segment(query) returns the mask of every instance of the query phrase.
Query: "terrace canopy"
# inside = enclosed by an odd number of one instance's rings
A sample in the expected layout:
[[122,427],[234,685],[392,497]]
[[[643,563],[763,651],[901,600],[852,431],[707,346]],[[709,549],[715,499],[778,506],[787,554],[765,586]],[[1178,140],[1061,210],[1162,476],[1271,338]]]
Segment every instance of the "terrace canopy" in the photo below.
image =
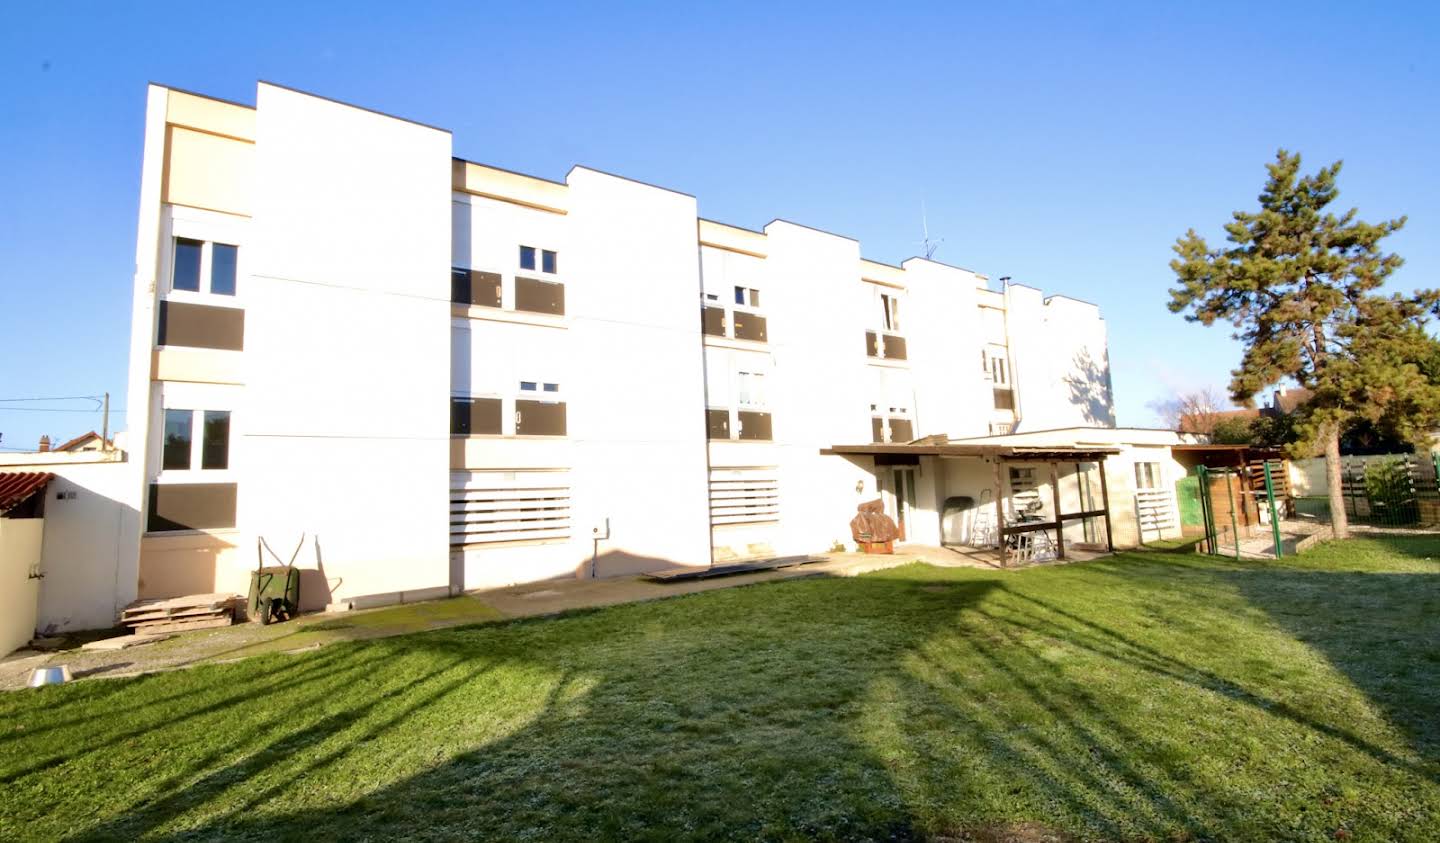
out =
[[[1016,446],[921,441],[913,443],[836,445],[820,450],[821,455],[856,456],[871,456],[879,466],[899,459],[926,457],[982,459],[991,465],[995,523],[999,525],[997,547],[1001,566],[1007,564],[1012,538],[1038,531],[1054,532],[1057,559],[1066,558],[1064,522],[1104,517],[1106,550],[1113,551],[1110,505],[1104,463],[1107,457],[1121,453],[1118,448],[1090,446],[1064,447]],[[1014,463],[1047,464],[1049,469],[1049,486],[1052,497],[1050,520],[1016,523],[1007,518],[1005,507],[1009,465]],[[1098,466],[1101,508],[1069,512],[1063,511],[1060,489],[1060,465],[1095,462]]]

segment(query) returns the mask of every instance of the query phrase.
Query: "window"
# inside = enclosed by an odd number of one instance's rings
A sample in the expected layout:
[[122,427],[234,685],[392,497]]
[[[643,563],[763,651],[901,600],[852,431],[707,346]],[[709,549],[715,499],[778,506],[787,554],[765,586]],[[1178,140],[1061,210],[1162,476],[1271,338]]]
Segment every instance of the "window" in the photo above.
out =
[[[164,412],[164,437],[161,456],[161,471],[216,470],[227,470],[230,435],[230,411],[203,411],[167,408]],[[201,433],[199,450],[195,449],[194,432],[198,420]]]
[[898,297],[892,294],[880,294],[882,310],[882,326],[887,331],[899,331],[899,302]]
[[745,407],[765,407],[764,388],[764,375],[760,373],[739,372],[737,376],[737,400],[739,405]]
[[734,303],[740,305],[758,308],[760,305],[760,293],[758,289],[743,287],[745,286],[734,286]]
[[992,380],[996,386],[1003,386],[1008,384],[1008,361],[1003,357],[993,355],[990,359],[990,373]]
[[[237,291],[238,263],[238,247],[231,244],[215,243],[182,237],[174,237],[170,285],[172,291],[204,293],[234,297]],[[207,278],[208,267],[208,284],[202,286],[202,279]]]
[[906,340],[901,336],[873,331],[866,331],[866,350],[867,356],[880,359],[907,360],[907,347]]
[[532,271],[536,269],[536,250],[533,246],[519,246],[519,256],[520,268]]
[[545,273],[554,274],[558,272],[558,257],[556,252],[552,250],[544,250],[542,253],[542,260],[541,271]]
[[198,292],[200,287],[203,242],[187,238],[175,237],[174,242],[174,254],[171,289]]
[[228,468],[228,453],[230,422],[230,411],[203,411],[201,470],[222,470]]
[[236,280],[238,251],[237,246],[217,243],[212,245],[211,281],[210,292],[213,294],[234,296],[236,292]]
[[190,466],[192,446],[192,429],[194,412],[190,410],[166,409],[164,415],[164,441],[162,453],[162,470],[188,470]]
[[993,401],[994,409],[1001,410],[1008,410],[1013,411],[1015,408],[1014,393],[1009,387],[993,387]]
[[1161,465],[1157,462],[1138,462],[1134,464],[1137,489],[1156,489],[1161,488]]

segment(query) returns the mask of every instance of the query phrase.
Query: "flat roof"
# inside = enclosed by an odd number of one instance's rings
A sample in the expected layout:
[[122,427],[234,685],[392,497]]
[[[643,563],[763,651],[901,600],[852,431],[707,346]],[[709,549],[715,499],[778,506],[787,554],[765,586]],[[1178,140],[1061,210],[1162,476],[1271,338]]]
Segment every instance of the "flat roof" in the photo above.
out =
[[1099,459],[1121,453],[1121,449],[1110,447],[1056,447],[918,443],[912,444],[880,443],[853,445],[835,445],[820,450],[820,455],[898,455],[960,457],[991,457],[1014,460],[1080,460]]

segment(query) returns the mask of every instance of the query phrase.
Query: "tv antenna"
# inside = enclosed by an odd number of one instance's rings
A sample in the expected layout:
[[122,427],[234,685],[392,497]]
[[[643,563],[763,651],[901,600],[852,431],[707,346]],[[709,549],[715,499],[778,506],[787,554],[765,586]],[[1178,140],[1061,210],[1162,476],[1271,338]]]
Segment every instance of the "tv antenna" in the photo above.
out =
[[924,251],[924,257],[928,260],[932,258],[944,241],[944,237],[936,240],[932,240],[929,234],[928,227],[928,217],[924,200],[922,200],[922,224],[923,238],[920,242]]

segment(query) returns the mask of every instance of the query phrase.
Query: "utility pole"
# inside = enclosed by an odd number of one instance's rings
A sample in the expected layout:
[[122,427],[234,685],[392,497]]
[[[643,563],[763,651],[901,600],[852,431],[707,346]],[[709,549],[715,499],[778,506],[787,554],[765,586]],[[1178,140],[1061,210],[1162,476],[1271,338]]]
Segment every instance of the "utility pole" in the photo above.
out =
[[102,431],[102,451],[109,451],[108,422],[109,424],[109,395],[108,391],[104,393],[103,402]]

